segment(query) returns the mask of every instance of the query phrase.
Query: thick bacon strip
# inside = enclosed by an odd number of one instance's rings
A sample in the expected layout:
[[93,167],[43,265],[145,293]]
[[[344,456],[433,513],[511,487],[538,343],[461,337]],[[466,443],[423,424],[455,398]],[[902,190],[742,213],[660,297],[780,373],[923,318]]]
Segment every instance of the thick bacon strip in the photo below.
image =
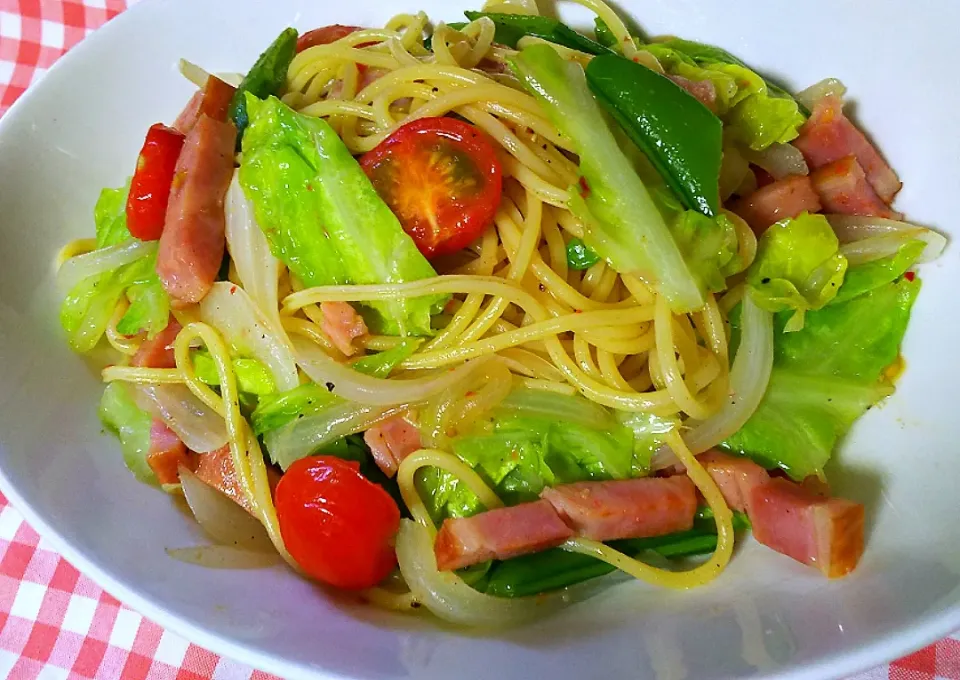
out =
[[747,458],[737,457],[712,450],[698,456],[698,460],[710,475],[720,490],[727,504],[733,509],[750,514],[750,501],[752,492],[755,487],[769,481],[770,477],[766,470]]
[[190,132],[199,117],[200,108],[203,100],[203,90],[198,90],[192,96],[185,107],[178,116],[174,122],[173,127],[181,132],[185,135]]
[[416,426],[400,414],[368,429],[364,434],[364,441],[370,449],[376,464],[388,477],[392,477],[397,471],[400,462],[411,453],[423,448],[419,430]]
[[321,329],[339,350],[346,356],[353,356],[357,350],[353,344],[353,340],[364,336],[369,332],[363,319],[348,302],[323,302],[320,306],[323,317],[321,325]]
[[188,451],[186,447],[176,434],[166,426],[162,420],[154,418],[152,422],[150,437],[150,448],[146,460],[161,485],[180,483],[178,469],[181,464],[192,470],[195,464],[195,455]]
[[826,96],[818,102],[811,116],[801,129],[799,136],[793,143],[803,154],[811,168],[816,169],[851,155],[855,156],[862,167],[870,184],[882,201],[889,204],[902,186],[898,177],[867,138],[843,115],[841,99],[834,96]]
[[850,155],[825,165],[814,171],[810,178],[826,212],[852,215],[873,216],[897,219],[902,216],[891,209],[882,201],[868,181],[863,168],[854,156]]
[[233,161],[236,130],[232,123],[219,121],[202,114],[187,136],[177,165],[158,252],[157,272],[167,292],[183,305],[197,303],[207,294],[216,278],[225,251],[225,231],[224,198],[233,174]]
[[236,90],[234,87],[216,77],[212,76],[207,79],[205,86],[194,94],[178,116],[173,127],[186,135],[193,129],[202,113],[219,121],[226,121],[230,102]]
[[817,213],[821,208],[820,199],[814,189],[809,176],[795,175],[775,181],[763,186],[753,193],[736,201],[730,206],[731,210],[741,216],[758,235],[775,223],[783,219],[796,217],[804,212]]
[[551,503],[565,523],[571,527],[577,535],[599,541],[656,536],[687,530],[692,527],[697,505],[696,491],[692,482],[685,475],[666,478],[651,478],[598,482],[582,482],[544,489],[540,496]]
[[556,546],[573,536],[573,532],[560,518],[550,503],[543,500],[486,511],[470,517],[445,520],[438,533],[434,547],[438,570],[455,570],[491,559],[506,559]]
[[174,342],[182,327],[172,315],[166,327],[152,339],[145,340],[131,360],[131,364],[136,367],[155,368],[175,368],[176,364],[173,347]]
[[838,498],[828,498],[812,492],[793,482],[780,478],[775,478],[754,488],[750,497],[751,517],[754,537],[761,543],[800,562],[817,568],[829,578],[843,577],[855,568],[864,550],[864,508],[861,504]]

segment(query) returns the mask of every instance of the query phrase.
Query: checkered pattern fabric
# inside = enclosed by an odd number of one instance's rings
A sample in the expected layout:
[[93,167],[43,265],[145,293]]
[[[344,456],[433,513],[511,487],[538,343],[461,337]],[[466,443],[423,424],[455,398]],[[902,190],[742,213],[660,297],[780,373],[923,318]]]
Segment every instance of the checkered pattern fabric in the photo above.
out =
[[[137,614],[86,578],[47,545],[0,493],[0,677],[16,680],[90,678],[108,680],[208,680],[272,680],[273,676],[230,661],[189,642]],[[0,115],[66,51],[131,3],[124,0],[0,0]],[[890,664],[861,674],[849,680],[960,680],[960,636],[954,636]]]
[[0,493],[0,677],[15,680],[51,680],[89,678],[99,680],[274,680],[274,676],[222,658],[164,629],[128,608],[80,573],[59,555],[24,521],[21,516]]

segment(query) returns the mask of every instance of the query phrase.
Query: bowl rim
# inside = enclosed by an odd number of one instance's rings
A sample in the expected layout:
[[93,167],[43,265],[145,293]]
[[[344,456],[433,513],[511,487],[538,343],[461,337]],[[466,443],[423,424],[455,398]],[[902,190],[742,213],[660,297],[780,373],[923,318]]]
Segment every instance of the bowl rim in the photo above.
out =
[[[190,619],[170,612],[161,601],[140,594],[136,587],[112,576],[108,567],[99,565],[94,557],[77,548],[21,496],[0,465],[0,490],[28,524],[67,561],[125,606],[185,639],[225,658],[283,677],[299,677],[335,680],[354,680],[359,676],[349,676],[325,669],[309,666],[263,651],[258,651],[195,624]],[[868,644],[846,651],[841,650],[828,654],[813,664],[792,668],[786,667],[751,677],[773,680],[808,680],[812,678],[844,678],[897,660],[960,631],[960,602],[930,616],[921,616],[913,622],[879,636]],[[93,45],[123,31],[159,0],[140,0],[108,21],[58,58],[41,78],[30,85],[0,118],[0,146],[14,120],[24,115],[39,90],[45,89],[46,73],[72,67],[73,63],[82,60]]]

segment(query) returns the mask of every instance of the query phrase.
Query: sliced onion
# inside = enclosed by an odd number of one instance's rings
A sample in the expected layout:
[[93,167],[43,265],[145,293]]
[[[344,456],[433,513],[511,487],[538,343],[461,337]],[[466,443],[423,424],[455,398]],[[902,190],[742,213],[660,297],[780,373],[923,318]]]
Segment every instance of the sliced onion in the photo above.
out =
[[227,281],[213,283],[212,288],[200,303],[200,315],[202,320],[216,328],[237,353],[256,358],[270,368],[279,391],[291,390],[299,385],[296,363],[287,336],[277,329],[266,318],[244,289]]
[[933,230],[906,222],[879,217],[842,215],[826,215],[841,244],[846,244],[877,237],[892,237],[892,240],[898,240],[900,247],[908,241],[916,239],[924,241],[927,245],[918,262],[929,262],[938,258],[946,247],[948,238]]
[[[774,353],[773,324],[772,314],[761,309],[746,294],[742,307],[742,332],[740,344],[730,372],[730,393],[725,404],[717,414],[699,423],[691,423],[695,427],[684,436],[684,441],[694,454],[699,454],[715,446],[742,428],[759,406],[767,387],[772,369]],[[677,462],[664,454],[655,457],[654,469],[661,469]]]
[[389,417],[403,411],[406,407],[392,407],[361,405],[351,402],[344,401],[329,406],[318,414],[296,419],[284,426],[265,434],[264,442],[273,461],[285,470],[294,462],[309,455],[342,437],[364,431]]
[[446,369],[438,371],[427,377],[412,379],[381,379],[362,374],[328,356],[319,346],[307,339],[295,336],[291,339],[298,364],[314,382],[328,385],[333,393],[348,400],[363,404],[387,406],[421,402],[466,378],[474,371],[494,358],[484,357],[471,360],[452,370]]
[[437,569],[432,542],[429,534],[424,527],[410,520],[403,519],[397,536],[396,549],[400,570],[414,597],[437,616],[449,622],[468,626],[495,627],[520,623],[548,613],[564,602],[561,597],[500,598],[480,593],[469,586],[453,572],[441,572]]
[[282,563],[279,555],[275,553],[256,552],[231,546],[219,545],[207,545],[182,548],[166,548],[167,556],[182,562],[212,569],[257,569],[267,567]]
[[195,473],[183,466],[179,466],[179,476],[184,496],[199,525],[216,542],[223,545],[263,552],[274,552],[273,546],[263,525],[235,502],[203,481]]
[[178,65],[180,73],[188,80],[199,88],[204,88],[210,75],[205,69],[185,59],[181,58]]
[[65,261],[58,271],[57,278],[58,286],[65,291],[70,291],[83,280],[95,275],[114,270],[155,252],[158,246],[156,241],[141,241],[133,239],[122,244],[100,249],[73,257]]
[[237,89],[241,85],[244,78],[244,74],[236,72],[217,72],[216,77]]
[[280,262],[272,253],[267,240],[256,220],[252,203],[247,199],[239,182],[239,172],[235,172],[226,196],[225,205],[227,246],[243,287],[266,318],[278,329],[282,328],[279,313],[278,284],[280,272]]
[[743,150],[743,156],[750,162],[767,171],[773,178],[778,180],[791,175],[809,175],[809,169],[805,160],[799,149],[790,144],[776,143],[759,152],[747,148]]
[[833,78],[827,78],[803,90],[796,95],[795,99],[810,111],[814,110],[817,104],[822,98],[832,95],[841,98],[845,95],[847,88],[840,80]]
[[223,419],[199,400],[186,386],[178,384],[166,384],[162,385],[139,385],[133,389],[135,400],[140,408],[163,420],[165,424],[173,430],[189,449],[202,453],[214,451],[226,445],[228,438],[225,424]]
[[872,237],[840,245],[839,252],[847,258],[850,266],[853,266],[895,255],[906,242],[899,234]]

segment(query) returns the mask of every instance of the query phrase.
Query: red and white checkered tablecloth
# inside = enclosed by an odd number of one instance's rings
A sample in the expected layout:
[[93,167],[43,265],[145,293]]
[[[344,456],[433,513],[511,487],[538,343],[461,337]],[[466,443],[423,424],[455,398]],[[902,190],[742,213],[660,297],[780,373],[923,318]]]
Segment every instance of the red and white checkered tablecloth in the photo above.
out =
[[[275,677],[216,655],[147,620],[115,599],[79,572],[47,544],[0,493],[0,677],[16,680],[94,678],[100,680],[208,680],[270,680]],[[131,0],[0,0],[0,115],[64,53],[95,29],[124,10]],[[960,680],[960,635],[955,635],[895,662],[858,675],[850,680]]]

